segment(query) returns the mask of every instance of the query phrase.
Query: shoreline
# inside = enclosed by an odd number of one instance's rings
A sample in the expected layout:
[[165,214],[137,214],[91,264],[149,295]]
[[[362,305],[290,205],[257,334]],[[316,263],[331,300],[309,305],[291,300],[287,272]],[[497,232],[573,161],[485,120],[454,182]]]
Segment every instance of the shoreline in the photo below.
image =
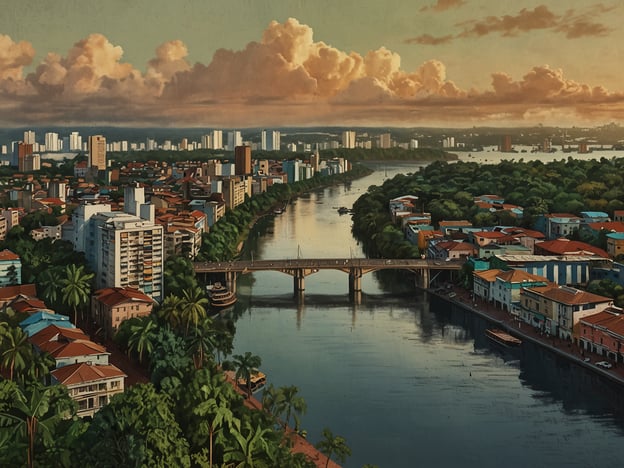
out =
[[[604,369],[596,366],[596,362],[606,360],[604,356],[591,352],[586,352],[573,343],[554,337],[547,337],[526,323],[517,320],[507,312],[497,308],[478,299],[475,303],[469,296],[469,292],[457,287],[451,289],[446,289],[441,293],[435,290],[423,288],[426,293],[439,299],[452,306],[458,307],[467,312],[475,314],[511,335],[531,342],[545,349],[601,376],[619,385],[624,386],[624,366],[619,366],[614,362],[612,369]],[[452,297],[447,296],[451,292],[456,294]],[[585,358],[591,358],[590,362],[585,362]]]

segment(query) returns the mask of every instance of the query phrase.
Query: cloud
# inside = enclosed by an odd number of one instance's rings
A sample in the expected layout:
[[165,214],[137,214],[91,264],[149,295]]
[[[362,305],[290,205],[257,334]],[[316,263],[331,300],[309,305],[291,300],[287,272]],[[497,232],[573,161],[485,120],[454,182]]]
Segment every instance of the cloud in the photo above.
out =
[[[399,54],[383,46],[362,54],[341,50],[314,38],[312,28],[292,18],[282,22],[271,22],[257,41],[250,42],[240,50],[218,49],[208,63],[190,64],[188,47],[181,40],[171,40],[156,47],[153,57],[143,66],[123,62],[123,49],[100,34],[92,34],[78,41],[64,54],[49,53],[25,79],[22,68],[31,63],[35,53],[29,43],[16,43],[6,36],[0,36],[5,47],[0,48],[0,118],[5,125],[93,123],[152,125],[197,125],[231,127],[336,124],[434,124],[460,121],[470,123],[511,121],[516,122],[551,115],[553,119],[576,115],[577,119],[618,118],[624,116],[624,95],[599,86],[578,82],[566,76],[563,70],[545,65],[534,66],[518,79],[503,70],[492,73],[490,86],[485,90],[462,89],[449,78],[451,72],[440,60],[429,60],[410,70],[404,68]],[[516,19],[509,28],[500,30],[522,31],[529,24]],[[565,24],[581,24],[577,13],[567,12]],[[543,13],[541,25],[563,24]]]
[[493,34],[498,34],[503,37],[514,37],[537,30],[547,30],[563,34],[569,39],[576,39],[586,37],[598,37],[608,35],[612,30],[601,23],[593,21],[591,17],[612,11],[615,7],[606,7],[600,4],[591,9],[578,12],[572,9],[561,15],[556,14],[543,4],[531,9],[522,9],[515,15],[489,16],[479,20],[467,20],[456,25],[461,29],[458,33],[436,37],[426,33],[403,41],[408,44],[435,45],[447,44],[457,39],[477,38]]
[[429,11],[440,12],[459,7],[466,3],[464,0],[439,0],[433,5],[425,6],[420,9],[421,12]]
[[35,55],[35,51],[31,43],[25,41],[15,42],[7,35],[0,34],[0,82],[7,80],[18,81],[22,79],[23,67],[30,65]]
[[422,35],[404,40],[404,43],[409,44],[434,45],[438,45],[445,44],[450,42],[454,39],[454,35],[449,35],[437,37],[432,36],[429,34],[422,34]]

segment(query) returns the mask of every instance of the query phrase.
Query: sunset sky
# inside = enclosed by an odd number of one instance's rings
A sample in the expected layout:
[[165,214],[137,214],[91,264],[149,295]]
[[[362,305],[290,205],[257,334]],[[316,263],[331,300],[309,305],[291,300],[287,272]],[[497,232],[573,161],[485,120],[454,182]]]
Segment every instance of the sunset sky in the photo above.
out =
[[1,126],[96,124],[161,126],[244,127],[339,125],[344,126],[450,126],[454,127],[527,125],[592,126],[621,121],[624,111],[624,29],[619,25],[624,14],[623,2],[486,0],[212,0],[3,0],[0,18],[0,122]]

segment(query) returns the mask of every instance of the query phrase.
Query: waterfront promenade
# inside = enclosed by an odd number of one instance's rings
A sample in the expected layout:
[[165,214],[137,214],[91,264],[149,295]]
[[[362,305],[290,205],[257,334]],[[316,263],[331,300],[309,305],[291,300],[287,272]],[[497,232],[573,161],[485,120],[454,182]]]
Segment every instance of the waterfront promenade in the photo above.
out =
[[[612,369],[604,369],[595,365],[596,362],[608,360],[602,355],[583,350],[574,343],[554,337],[545,335],[528,324],[517,320],[509,313],[498,308],[491,304],[478,299],[476,301],[470,297],[470,292],[462,288],[455,286],[451,289],[439,290],[427,290],[427,293],[480,316],[494,325],[521,339],[533,342],[549,350],[618,384],[624,385],[624,365],[618,365],[614,362]],[[448,296],[451,292],[455,293],[452,297]],[[589,362],[584,361],[589,357]]]

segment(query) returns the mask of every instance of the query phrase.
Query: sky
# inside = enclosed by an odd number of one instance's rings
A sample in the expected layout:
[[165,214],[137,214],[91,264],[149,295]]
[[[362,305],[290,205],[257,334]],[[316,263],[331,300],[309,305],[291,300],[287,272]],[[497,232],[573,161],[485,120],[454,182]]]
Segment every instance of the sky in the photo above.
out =
[[579,0],[141,0],[2,0],[0,19],[0,127],[19,127],[31,125],[104,125],[233,128],[305,126],[437,127],[510,126],[595,126],[620,121],[624,114],[624,30],[619,23],[624,14],[624,3],[619,0],[596,2]]

